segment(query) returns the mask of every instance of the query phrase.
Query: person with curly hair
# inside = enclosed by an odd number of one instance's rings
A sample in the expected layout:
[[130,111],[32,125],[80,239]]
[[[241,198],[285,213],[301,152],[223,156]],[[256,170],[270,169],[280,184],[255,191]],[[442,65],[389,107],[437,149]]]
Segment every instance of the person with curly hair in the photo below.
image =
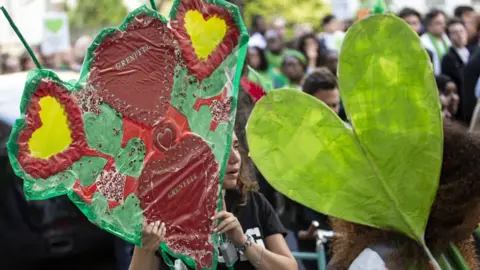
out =
[[[429,218],[425,234],[425,240],[435,257],[445,253],[451,243],[457,247],[471,269],[479,269],[472,232],[476,229],[480,221],[480,170],[477,169],[480,156],[480,137],[470,133],[462,126],[449,120],[445,120],[444,127],[444,152],[439,187]],[[333,244],[333,257],[327,269],[332,270],[355,269],[431,269],[431,265],[423,249],[419,244],[398,232],[377,229],[349,222],[339,219],[334,219],[331,224],[336,234]],[[376,261],[377,265],[371,265],[367,268],[355,268],[359,261],[365,258]]]

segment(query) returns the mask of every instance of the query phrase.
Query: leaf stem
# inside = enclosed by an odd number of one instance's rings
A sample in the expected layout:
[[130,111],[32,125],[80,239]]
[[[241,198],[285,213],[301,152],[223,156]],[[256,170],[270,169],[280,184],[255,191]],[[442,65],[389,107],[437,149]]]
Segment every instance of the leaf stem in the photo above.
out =
[[19,30],[16,25],[13,21],[6,9],[2,6],[1,5],[0,9],[3,13],[10,25],[23,44],[30,56],[34,62],[38,69],[42,69],[42,67],[40,63],[36,57],[32,49],[28,44]]
[[153,10],[158,11],[157,8],[155,1],[156,0],[150,0],[151,5]]
[[429,260],[429,264],[431,265],[433,269],[438,270],[442,270],[440,266],[435,258],[432,254],[428,247],[427,247],[425,242],[422,238],[421,244]]

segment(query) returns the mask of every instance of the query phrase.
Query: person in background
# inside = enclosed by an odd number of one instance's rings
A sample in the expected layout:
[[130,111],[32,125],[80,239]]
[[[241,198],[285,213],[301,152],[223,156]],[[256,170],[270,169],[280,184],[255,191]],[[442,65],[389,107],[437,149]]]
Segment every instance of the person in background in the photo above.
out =
[[472,122],[472,117],[477,101],[475,94],[475,90],[480,76],[480,49],[476,53],[471,56],[470,60],[464,68],[463,76],[464,74],[463,88],[461,92],[460,98],[462,102],[462,108],[463,122],[468,123]]
[[294,89],[301,90],[301,83],[306,71],[307,60],[300,52],[296,51],[292,51],[284,55],[282,62],[282,72],[287,79],[288,79],[288,83],[283,87]]
[[426,49],[430,50],[433,54],[433,63],[435,75],[441,74],[441,61],[447,53],[451,43],[448,37],[445,33],[446,23],[446,16],[444,12],[440,10],[432,9],[425,17],[425,21],[426,33],[421,36],[421,40]]
[[267,45],[266,41],[265,36],[264,36],[267,30],[267,25],[264,17],[260,15],[254,15],[252,18],[252,27],[251,32],[252,34],[249,41],[249,46],[256,47],[258,47],[262,49],[265,49]]
[[275,17],[272,21],[272,29],[279,33],[282,38],[285,39],[287,32],[286,24],[286,20],[282,17],[278,16],[279,17]]
[[[466,27],[468,34],[468,42],[467,47],[471,50],[475,50],[478,46],[478,41],[479,43],[477,32],[477,22],[476,13],[473,7],[469,6],[465,6],[463,5],[455,8],[454,12],[454,16],[462,20],[464,23]],[[473,53],[473,51],[470,52]]]
[[439,92],[442,109],[442,116],[445,118],[454,119],[455,114],[456,115],[459,108],[459,103],[460,99],[457,93],[457,87],[454,81],[448,76],[443,74],[441,75],[435,76]]
[[[238,248],[246,248],[232,268],[238,270],[256,269],[265,270],[275,269],[282,270],[296,270],[298,266],[284,239],[285,229],[281,223],[278,216],[263,195],[255,191],[257,189],[255,184],[245,178],[243,168],[244,160],[240,154],[238,139],[234,133],[226,171],[225,179],[223,183],[225,210],[218,213],[211,219],[217,221],[216,231],[220,234],[225,233],[229,240]],[[149,270],[170,269],[155,253],[168,232],[168,227],[160,221],[149,223],[143,231],[142,239],[143,247],[135,247],[132,261],[129,270]],[[228,269],[220,256],[217,269]]]
[[335,113],[339,114],[340,104],[340,97],[337,82],[337,77],[326,68],[319,68],[314,70],[304,79],[302,87],[303,92],[313,96],[320,100],[332,109]]
[[319,41],[313,33],[308,34],[304,35],[299,39],[298,44],[298,49],[304,56],[307,60],[308,63],[307,68],[307,73],[316,68],[321,66],[323,63],[322,58],[324,58],[325,50],[321,49]]
[[336,76],[337,74],[338,65],[339,57],[339,52],[328,50],[325,56],[325,60],[324,64],[321,65],[324,66],[330,71],[330,72]]
[[26,51],[21,54],[20,59],[19,57],[21,71],[28,71],[36,68],[36,66],[33,60],[29,54]]
[[265,51],[258,47],[248,47],[247,64],[256,71],[261,78],[258,78],[258,76],[252,73],[248,73],[248,80],[261,86],[263,80],[271,81],[273,85],[273,81],[269,74],[269,69],[267,59],[265,55]]
[[[422,16],[419,12],[411,8],[404,8],[399,12],[398,16],[411,26],[414,31],[420,36],[423,34]],[[426,49],[426,50],[432,62],[434,57],[432,51],[427,48]]]
[[19,60],[15,57],[11,55],[6,54],[1,57],[3,58],[2,65],[2,69],[4,74],[9,74],[19,72],[21,71],[21,68]]
[[71,66],[72,70],[78,72],[80,72],[86,54],[87,54],[89,46],[93,41],[92,37],[88,36],[81,36],[75,43],[73,49],[73,62]]
[[398,17],[402,19],[409,24],[414,31],[419,35],[421,35],[423,30],[422,23],[422,18],[420,13],[414,9],[408,7],[403,9],[398,13]]
[[[472,233],[478,226],[480,219],[480,201],[478,195],[480,191],[479,179],[480,173],[478,169],[480,146],[480,137],[473,135],[460,125],[452,121],[444,120],[443,125],[443,154],[439,185],[429,216],[424,235],[424,239],[430,248],[438,256],[446,251],[449,243],[454,243],[459,250],[468,265],[454,269],[479,269]],[[328,266],[327,270],[350,269],[403,269],[413,269],[417,270],[429,269],[424,250],[416,241],[392,230],[381,230],[334,218],[331,223],[336,234],[333,244],[333,257]],[[441,269],[452,269],[448,265],[449,258],[443,260],[445,266]],[[363,263],[360,262],[363,257]]]
[[299,24],[295,24],[293,28],[293,32],[294,38],[286,42],[286,47],[292,49],[298,49],[299,47],[300,38],[305,35],[312,33],[314,33],[314,29],[311,23],[300,23]]
[[[470,57],[470,53],[466,46],[468,41],[468,37],[467,30],[460,18],[454,18],[448,22],[447,27],[447,34],[452,43],[452,45],[447,53],[444,57],[442,61],[442,74],[444,74],[451,78],[451,79],[460,91],[462,91],[463,83],[463,70],[468,61]],[[462,111],[461,108],[455,116],[458,119],[462,119]],[[461,107],[461,101],[460,103],[460,109]]]
[[343,32],[345,32],[346,33],[349,29],[354,23],[355,22],[351,19],[347,19],[343,21]]
[[325,44],[327,49],[335,51],[339,51],[345,37],[345,32],[343,32],[343,27],[341,23],[335,16],[330,14],[324,17],[322,21],[322,27],[324,32],[320,34],[319,38],[321,43]]
[[288,84],[288,79],[284,76],[281,69],[283,56],[294,51],[285,47],[284,40],[282,36],[278,32],[274,30],[270,30],[266,32],[267,46],[266,56],[270,71],[270,75],[274,83],[274,88],[279,88],[283,87]]

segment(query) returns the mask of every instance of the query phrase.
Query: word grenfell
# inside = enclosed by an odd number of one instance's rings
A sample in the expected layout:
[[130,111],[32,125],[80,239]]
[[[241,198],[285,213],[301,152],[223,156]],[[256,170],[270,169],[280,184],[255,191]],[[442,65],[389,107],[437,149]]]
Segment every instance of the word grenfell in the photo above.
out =
[[179,191],[191,183],[195,181],[198,177],[196,174],[194,174],[188,178],[180,183],[175,188],[170,191],[168,195],[168,199],[170,199],[176,195],[177,195]]
[[117,70],[121,69],[121,68],[126,66],[137,59],[139,57],[148,52],[151,48],[148,44],[146,44],[134,52],[129,56],[119,62],[115,65]]

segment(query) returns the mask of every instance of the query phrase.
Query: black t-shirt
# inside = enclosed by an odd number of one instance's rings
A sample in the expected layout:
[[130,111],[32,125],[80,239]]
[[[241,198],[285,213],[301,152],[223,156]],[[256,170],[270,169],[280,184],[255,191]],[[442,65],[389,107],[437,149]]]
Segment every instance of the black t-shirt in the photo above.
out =
[[[265,239],[269,236],[279,234],[286,235],[286,231],[274,209],[261,193],[253,192],[247,193],[246,205],[242,205],[241,200],[241,194],[237,191],[226,191],[225,198],[227,211],[232,212],[238,219],[246,235],[250,235],[254,242],[266,248],[265,243]],[[238,254],[239,259],[234,266],[234,270],[246,270],[255,269],[245,256]],[[227,270],[228,268],[224,263],[223,257],[218,258],[218,264],[217,269],[222,270]],[[163,261],[161,269],[169,269]]]

